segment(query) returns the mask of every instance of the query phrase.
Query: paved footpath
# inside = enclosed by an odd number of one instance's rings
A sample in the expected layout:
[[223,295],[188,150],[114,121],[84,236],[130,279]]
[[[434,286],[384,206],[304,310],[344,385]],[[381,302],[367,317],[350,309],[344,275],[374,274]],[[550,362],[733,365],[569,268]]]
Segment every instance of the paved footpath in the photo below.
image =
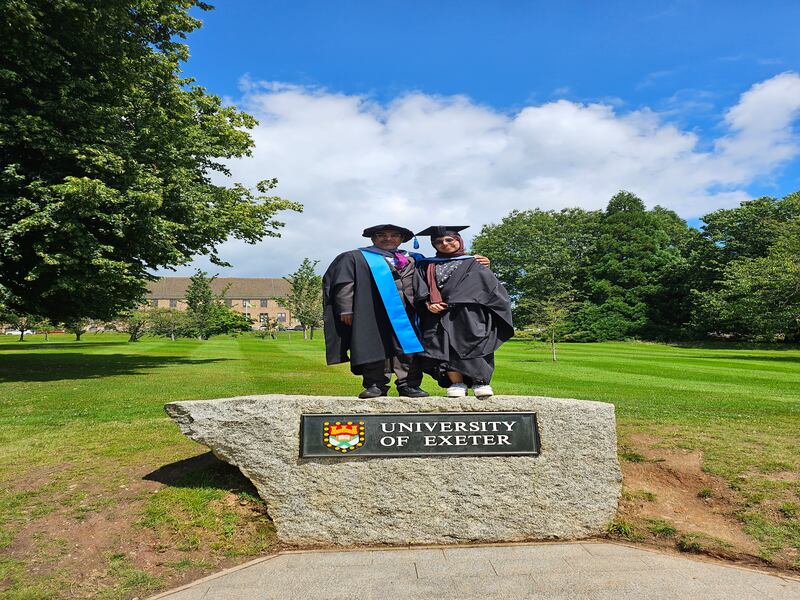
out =
[[303,599],[326,600],[479,599],[606,600],[642,599],[743,600],[800,600],[800,581],[751,570],[644,550],[616,544],[587,542],[425,549],[402,549],[359,551],[316,551],[286,553],[263,558],[153,598],[168,600],[288,600]]

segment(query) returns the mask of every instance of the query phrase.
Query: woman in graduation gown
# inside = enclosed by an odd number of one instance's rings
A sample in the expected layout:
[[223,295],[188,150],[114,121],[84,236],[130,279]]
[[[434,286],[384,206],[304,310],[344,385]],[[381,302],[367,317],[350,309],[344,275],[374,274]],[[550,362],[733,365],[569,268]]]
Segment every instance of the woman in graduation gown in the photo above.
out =
[[424,369],[446,388],[448,397],[463,397],[471,386],[476,397],[488,397],[494,394],[490,384],[494,368],[494,353],[501,344],[513,336],[510,301],[506,290],[491,271],[465,254],[463,241],[459,233],[467,226],[432,226],[416,235],[430,235],[436,254],[434,258],[418,260],[414,283],[414,295],[420,322],[421,340],[424,350],[422,354]]

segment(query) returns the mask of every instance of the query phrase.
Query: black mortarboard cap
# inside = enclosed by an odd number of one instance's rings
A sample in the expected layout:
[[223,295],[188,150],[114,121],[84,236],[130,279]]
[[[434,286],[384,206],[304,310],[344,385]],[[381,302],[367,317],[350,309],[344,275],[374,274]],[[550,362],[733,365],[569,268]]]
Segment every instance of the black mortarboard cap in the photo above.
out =
[[411,230],[392,224],[381,224],[366,228],[362,233],[363,237],[371,238],[376,232],[387,230],[392,230],[400,232],[403,236],[402,241],[405,242],[409,241],[414,235]]
[[424,235],[434,237],[441,237],[446,235],[449,233],[457,233],[469,227],[470,226],[443,226],[431,226],[417,233],[416,235]]

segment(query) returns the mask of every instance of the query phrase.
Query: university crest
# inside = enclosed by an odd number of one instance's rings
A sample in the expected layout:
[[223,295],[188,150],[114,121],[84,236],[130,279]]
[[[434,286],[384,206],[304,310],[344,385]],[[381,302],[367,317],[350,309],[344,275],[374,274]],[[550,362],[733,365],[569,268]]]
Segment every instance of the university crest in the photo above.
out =
[[351,421],[344,423],[338,421],[334,423],[328,422],[323,422],[323,443],[329,448],[336,451],[344,453],[355,451],[365,443],[365,423],[361,421],[355,423]]

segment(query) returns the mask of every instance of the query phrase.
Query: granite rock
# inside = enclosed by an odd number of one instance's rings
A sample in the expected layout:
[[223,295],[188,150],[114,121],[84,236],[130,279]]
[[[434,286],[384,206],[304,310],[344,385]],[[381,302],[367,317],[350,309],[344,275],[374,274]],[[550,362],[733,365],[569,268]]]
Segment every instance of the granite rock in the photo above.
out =
[[[218,458],[238,467],[256,486],[283,542],[295,545],[435,544],[465,542],[497,542],[582,538],[602,533],[615,514],[621,486],[621,474],[617,456],[614,406],[608,403],[539,397],[495,396],[487,400],[432,397],[420,399],[393,397],[366,400],[344,397],[271,395],[170,403],[164,407],[186,436],[210,448]],[[465,412],[474,411],[536,411],[542,452],[537,456],[383,457],[299,458],[299,418],[302,413]]]

